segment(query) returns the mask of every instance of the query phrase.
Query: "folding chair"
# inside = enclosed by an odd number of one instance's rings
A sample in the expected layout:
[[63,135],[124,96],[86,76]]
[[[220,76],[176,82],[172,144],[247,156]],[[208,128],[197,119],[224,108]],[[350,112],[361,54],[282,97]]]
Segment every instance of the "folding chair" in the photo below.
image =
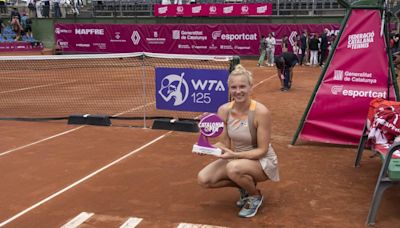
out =
[[[367,219],[367,225],[374,225],[376,219],[377,213],[381,200],[383,193],[387,188],[396,184],[400,182],[400,151],[398,151],[400,148],[400,142],[393,142],[395,143],[379,144],[371,144],[370,149],[379,156],[383,162],[377,181],[371,203]],[[400,102],[390,101],[385,100],[381,99],[375,99],[371,101],[370,107],[368,112],[368,116],[360,141],[358,148],[355,162],[355,166],[358,167],[360,166],[361,159],[363,152],[368,140],[368,133],[370,130],[371,125],[374,120],[374,115],[376,111],[380,108],[384,106],[395,106],[400,107]]]

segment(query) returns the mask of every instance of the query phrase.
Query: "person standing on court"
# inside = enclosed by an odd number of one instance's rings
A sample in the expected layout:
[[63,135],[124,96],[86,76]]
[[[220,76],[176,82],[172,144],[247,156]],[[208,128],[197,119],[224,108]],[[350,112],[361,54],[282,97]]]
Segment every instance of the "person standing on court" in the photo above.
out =
[[274,37],[272,32],[271,31],[268,35],[268,37],[266,39],[266,49],[268,66],[273,66],[274,64],[274,57],[276,41]]
[[264,105],[251,99],[251,94],[253,83],[252,74],[241,65],[237,65],[228,78],[229,92],[234,101],[222,105],[218,110],[218,114],[224,121],[225,128],[219,140],[214,146],[220,148],[223,152],[218,159],[212,162],[202,169],[198,174],[198,184],[205,188],[214,188],[231,187],[238,188],[241,196],[235,205],[241,209],[238,215],[241,217],[253,217],[257,212],[263,201],[263,196],[260,190],[256,188],[256,183],[268,180],[275,181],[279,181],[278,160],[276,155],[271,145],[271,113]]
[[277,74],[279,78],[281,85],[281,91],[287,91],[291,88],[292,84],[293,74],[293,69],[299,61],[297,55],[293,53],[289,52],[285,52],[280,55],[275,57],[275,61],[277,70]]
[[319,65],[322,66],[323,66],[324,63],[328,56],[328,52],[329,42],[328,37],[329,29],[325,28],[323,34],[321,36],[321,40],[320,47],[321,53]]
[[306,55],[308,43],[307,31],[305,30],[304,29],[303,33],[300,38],[300,50],[301,50],[299,65],[302,66],[303,62],[305,65],[305,60],[304,58]]
[[310,59],[310,65],[313,67],[317,66],[318,62],[318,53],[320,49],[319,50],[320,42],[318,38],[318,36],[315,32],[315,34],[312,34],[309,41]]
[[289,45],[289,41],[288,36],[285,35],[282,39],[281,44],[281,49],[282,47],[281,51],[282,51],[281,53],[287,52],[288,50]]
[[262,35],[261,38],[259,46],[260,57],[259,58],[257,66],[261,67],[262,66],[263,66],[265,58],[266,52],[266,39],[264,35]]

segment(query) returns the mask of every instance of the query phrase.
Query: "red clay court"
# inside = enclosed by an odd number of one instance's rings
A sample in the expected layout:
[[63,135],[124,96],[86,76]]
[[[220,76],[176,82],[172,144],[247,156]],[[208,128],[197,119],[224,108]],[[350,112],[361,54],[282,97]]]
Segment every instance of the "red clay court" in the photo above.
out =
[[[279,158],[281,182],[263,182],[258,185],[265,197],[264,203],[256,216],[249,219],[238,218],[235,203],[239,193],[234,189],[202,189],[196,182],[197,172],[214,158],[209,156],[198,156],[191,153],[191,149],[198,137],[197,133],[178,132],[113,126],[107,127],[80,125],[67,125],[65,121],[33,122],[0,121],[0,224],[6,227],[61,227],[83,212],[94,213],[78,227],[120,227],[130,218],[142,218],[137,227],[178,227],[181,223],[229,227],[364,227],[371,199],[381,164],[378,158],[369,158],[370,153],[365,152],[360,169],[353,166],[357,147],[299,142],[294,146],[289,145],[320,73],[321,68],[296,67],[292,91],[281,92],[275,68],[257,67],[257,60],[241,60],[242,64],[253,72],[255,80],[254,99],[263,103],[271,110],[273,118],[272,142]],[[376,227],[396,227],[400,222],[400,192],[395,188],[389,188],[383,196],[377,219]]]

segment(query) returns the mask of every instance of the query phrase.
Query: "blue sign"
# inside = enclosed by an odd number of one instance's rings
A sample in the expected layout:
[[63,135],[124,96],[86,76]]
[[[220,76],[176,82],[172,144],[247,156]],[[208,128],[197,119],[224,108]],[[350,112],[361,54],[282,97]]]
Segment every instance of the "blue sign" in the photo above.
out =
[[199,69],[179,68],[155,68],[156,80],[156,109],[172,110],[198,112],[217,112],[219,106],[227,102],[228,102],[228,87],[227,83],[229,74],[228,70]]

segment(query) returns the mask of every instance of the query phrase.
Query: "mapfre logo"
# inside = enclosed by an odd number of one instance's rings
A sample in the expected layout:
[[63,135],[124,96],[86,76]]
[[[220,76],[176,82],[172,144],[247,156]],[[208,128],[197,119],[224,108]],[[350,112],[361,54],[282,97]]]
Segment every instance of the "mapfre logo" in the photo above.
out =
[[75,29],[75,34],[78,35],[104,35],[104,29]]

